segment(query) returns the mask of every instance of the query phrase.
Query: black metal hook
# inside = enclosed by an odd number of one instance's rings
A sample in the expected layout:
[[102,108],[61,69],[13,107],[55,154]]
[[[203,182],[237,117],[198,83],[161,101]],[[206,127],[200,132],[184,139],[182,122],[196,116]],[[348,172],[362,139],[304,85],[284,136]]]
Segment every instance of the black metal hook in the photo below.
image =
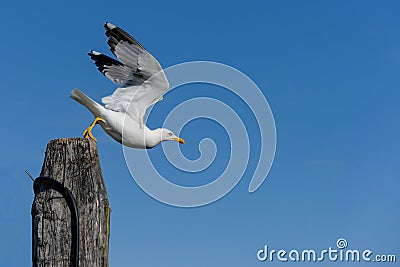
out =
[[53,189],[60,193],[65,199],[70,210],[71,216],[71,254],[70,267],[79,267],[79,218],[75,200],[72,194],[69,189],[65,187],[62,183],[50,177],[39,177],[34,180],[34,184],[33,186],[35,194],[39,193],[39,189],[41,186],[46,185],[52,189]]

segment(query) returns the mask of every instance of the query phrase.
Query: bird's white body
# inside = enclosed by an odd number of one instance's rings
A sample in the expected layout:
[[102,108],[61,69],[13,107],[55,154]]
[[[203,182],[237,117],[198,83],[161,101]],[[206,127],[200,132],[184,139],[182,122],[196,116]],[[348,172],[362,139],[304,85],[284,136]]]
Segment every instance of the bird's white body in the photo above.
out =
[[141,44],[127,33],[111,23],[106,23],[104,26],[106,30],[106,34],[109,38],[108,43],[112,52],[120,61],[114,59],[95,51],[91,51],[89,54],[94,61],[99,70],[108,78],[120,86],[110,95],[102,98],[103,106],[93,100],[78,89],[74,89],[71,93],[72,98],[87,108],[97,118],[94,122],[85,132],[89,137],[94,138],[90,132],[95,123],[99,123],[106,133],[123,145],[134,148],[151,148],[163,141],[173,140],[184,144],[183,139],[179,138],[168,129],[162,128],[151,130],[144,124],[143,119],[146,109],[161,99],[163,94],[169,89],[169,84],[161,67],[157,60],[145,50]]
[[[90,98],[78,89],[74,89],[71,94],[71,98],[72,98],[87,108],[94,116],[104,119],[98,122],[105,132],[118,142],[129,147],[147,149],[152,148],[162,141],[172,140],[179,141],[177,136],[171,133],[171,131],[162,128],[151,130],[145,125],[140,126],[140,123],[135,120],[130,118],[128,114],[107,109]],[[183,143],[183,140],[179,142]]]
[[100,121],[99,123],[102,128],[108,134],[115,140],[120,143],[126,146],[134,148],[151,148],[157,145],[161,141],[160,134],[158,130],[150,130],[145,124],[144,127],[139,127],[139,124],[122,113],[109,110],[104,108],[101,116],[100,117],[104,119],[105,122]]

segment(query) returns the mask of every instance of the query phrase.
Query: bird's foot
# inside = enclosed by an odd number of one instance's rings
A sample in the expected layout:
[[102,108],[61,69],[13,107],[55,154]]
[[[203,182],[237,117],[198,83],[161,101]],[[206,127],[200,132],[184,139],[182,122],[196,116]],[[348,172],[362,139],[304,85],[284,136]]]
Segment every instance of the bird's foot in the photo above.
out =
[[96,142],[97,142],[96,138],[93,136],[92,132],[91,132],[93,128],[97,123],[101,121],[101,122],[105,122],[105,120],[100,117],[96,117],[94,121],[92,123],[83,133],[84,138],[89,138],[95,141]]

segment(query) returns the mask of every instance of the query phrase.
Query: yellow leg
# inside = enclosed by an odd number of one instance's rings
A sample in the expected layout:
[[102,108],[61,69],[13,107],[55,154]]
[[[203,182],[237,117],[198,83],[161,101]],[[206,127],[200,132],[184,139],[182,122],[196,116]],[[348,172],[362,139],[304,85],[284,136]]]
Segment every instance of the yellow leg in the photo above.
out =
[[84,138],[89,138],[95,141],[96,143],[97,141],[96,139],[91,132],[94,126],[100,121],[105,122],[105,120],[99,117],[96,117],[95,119],[89,127],[85,130],[83,134]]

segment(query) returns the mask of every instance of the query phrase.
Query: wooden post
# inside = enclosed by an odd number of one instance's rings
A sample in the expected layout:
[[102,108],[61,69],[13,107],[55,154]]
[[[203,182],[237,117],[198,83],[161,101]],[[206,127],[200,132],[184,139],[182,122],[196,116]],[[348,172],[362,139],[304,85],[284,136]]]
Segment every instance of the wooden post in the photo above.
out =
[[[110,210],[96,145],[94,141],[82,138],[64,138],[50,141],[47,146],[45,157],[40,176],[53,178],[64,185],[71,193],[76,203],[79,220],[79,266],[101,267],[108,266],[108,252],[110,228]],[[58,192],[45,183],[41,183],[35,187],[36,194],[32,207],[32,258],[34,267],[50,266],[57,267],[71,267],[71,256],[73,258],[71,228],[71,212],[64,197]]]

